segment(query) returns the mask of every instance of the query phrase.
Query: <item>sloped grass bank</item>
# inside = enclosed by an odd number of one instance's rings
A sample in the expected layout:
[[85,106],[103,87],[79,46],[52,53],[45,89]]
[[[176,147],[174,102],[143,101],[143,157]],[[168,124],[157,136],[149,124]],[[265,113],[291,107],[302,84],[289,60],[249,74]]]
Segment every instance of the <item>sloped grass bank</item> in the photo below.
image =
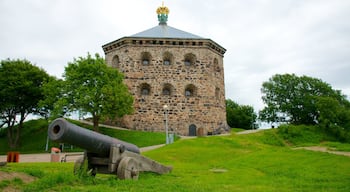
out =
[[350,157],[339,156],[325,153],[300,150],[291,150],[272,132],[266,131],[248,135],[235,135],[220,137],[215,136],[185,140],[181,140],[175,143],[156,150],[146,152],[145,155],[164,164],[173,166],[173,170],[170,174],[162,175],[147,173],[142,173],[137,181],[129,181],[117,180],[114,176],[98,174],[95,179],[81,179],[72,175],[73,163],[51,163],[11,164],[0,170],[25,172],[39,178],[30,184],[19,184],[20,189],[27,191],[280,191],[350,191]]

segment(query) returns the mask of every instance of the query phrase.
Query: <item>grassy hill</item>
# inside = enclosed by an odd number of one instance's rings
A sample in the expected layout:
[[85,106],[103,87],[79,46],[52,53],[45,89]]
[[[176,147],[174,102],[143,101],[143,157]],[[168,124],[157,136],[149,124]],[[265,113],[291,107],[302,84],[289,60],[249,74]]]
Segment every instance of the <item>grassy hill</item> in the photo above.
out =
[[8,181],[0,181],[0,190],[10,187],[26,191],[245,191],[340,191],[350,191],[350,158],[326,153],[301,150],[293,150],[280,137],[274,129],[253,134],[245,135],[218,136],[181,140],[161,148],[143,154],[164,164],[173,166],[173,170],[170,174],[162,175],[147,173],[141,173],[138,181],[119,180],[113,175],[105,175],[99,174],[94,178],[79,178],[72,174],[73,163],[30,163],[10,164],[0,170],[12,172],[23,172],[38,177],[36,181],[26,184],[19,179],[15,179]]
[[[6,130],[0,131],[0,155],[6,154],[9,151],[18,151],[21,153],[46,153],[45,149],[47,138],[47,130],[49,125],[47,121],[43,119],[39,119],[37,120],[32,120],[25,122],[22,130],[21,137],[20,147],[16,149],[9,149],[6,134]],[[100,128],[101,133],[129,142],[133,143],[139,147],[143,147],[165,143],[165,133],[146,132],[138,131],[119,130],[100,127]],[[85,128],[92,129],[92,125],[87,125],[73,120],[69,120],[73,123]],[[49,142],[49,149],[54,146],[57,147],[60,145],[57,143]],[[73,151],[80,150],[81,152],[81,149],[73,149]],[[70,151],[70,149],[66,149],[66,151]]]

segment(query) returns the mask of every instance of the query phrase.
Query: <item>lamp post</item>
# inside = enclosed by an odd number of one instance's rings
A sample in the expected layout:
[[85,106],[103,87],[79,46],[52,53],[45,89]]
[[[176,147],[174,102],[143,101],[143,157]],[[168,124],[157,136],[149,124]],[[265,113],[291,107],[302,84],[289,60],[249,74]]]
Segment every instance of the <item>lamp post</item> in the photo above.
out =
[[165,128],[166,140],[166,144],[169,144],[168,129],[168,106],[166,105],[163,106],[164,111],[165,121]]

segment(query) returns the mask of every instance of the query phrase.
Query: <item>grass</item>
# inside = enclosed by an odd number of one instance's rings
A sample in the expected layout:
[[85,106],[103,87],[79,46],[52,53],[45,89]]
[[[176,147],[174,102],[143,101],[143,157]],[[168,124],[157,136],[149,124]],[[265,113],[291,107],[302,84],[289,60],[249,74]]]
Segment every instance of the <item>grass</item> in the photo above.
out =
[[[37,120],[31,120],[25,123],[23,129],[22,129],[20,146],[16,149],[9,149],[6,136],[6,130],[1,130],[0,137],[0,155],[6,154],[9,151],[18,151],[22,154],[31,153],[46,153],[45,149],[47,138],[48,121],[41,119]],[[110,129],[108,128],[100,127],[101,133],[114,137],[124,141],[132,143],[140,147],[150,146],[165,143],[165,133],[149,132],[145,132],[139,131]],[[85,128],[92,129],[92,126],[81,123],[77,121],[69,120],[80,126]],[[57,143],[49,142],[49,149],[52,147],[57,147],[60,145]],[[65,149],[66,152],[73,151],[82,151],[82,149],[74,148],[73,150]]]
[[[302,150],[291,150],[278,135],[275,129],[247,135],[235,135],[220,137],[216,136],[177,141],[173,144],[143,154],[164,164],[173,166],[173,170],[170,174],[160,175],[149,173],[141,173],[138,181],[122,180],[115,179],[114,175],[97,174],[96,178],[88,179],[82,179],[72,174],[73,163],[27,163],[11,164],[0,169],[0,171],[23,172],[38,178],[35,182],[27,184],[17,182],[16,186],[25,191],[239,191],[319,191],[350,191],[350,161],[349,157],[334,155],[325,153]],[[13,185],[12,182],[3,185]]]

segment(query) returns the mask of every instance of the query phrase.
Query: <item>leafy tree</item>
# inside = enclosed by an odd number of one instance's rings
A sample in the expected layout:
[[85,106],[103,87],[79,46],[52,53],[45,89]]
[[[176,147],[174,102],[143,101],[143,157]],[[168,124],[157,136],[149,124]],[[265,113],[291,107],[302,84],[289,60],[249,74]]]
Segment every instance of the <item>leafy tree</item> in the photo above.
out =
[[[98,124],[102,117],[116,118],[116,116],[120,117],[126,114],[130,114],[133,110],[133,98],[130,94],[127,87],[123,82],[123,75],[116,69],[107,66],[104,59],[97,54],[96,53],[94,59],[89,53],[86,58],[80,57],[72,62],[65,68],[64,76],[63,89],[61,96],[54,104],[57,111],[65,112],[80,111],[84,113],[88,113],[92,115],[94,130],[98,132]],[[61,110],[57,110],[58,106]]]
[[229,99],[227,100],[226,101],[226,108],[227,122],[230,127],[235,127],[239,128],[250,129],[254,128],[254,124],[256,121],[257,116],[252,106],[244,105],[240,105],[233,101]]
[[[47,80],[49,76],[45,71],[33,65],[28,60],[12,60],[9,59],[1,61],[0,70],[0,118],[2,123],[0,127],[5,126],[7,127],[7,135],[10,148],[16,148],[19,143],[21,130],[23,126],[23,123],[27,116],[32,113],[39,113],[38,103],[43,97],[42,86]],[[14,126],[17,124],[18,122],[18,126]]]
[[[304,124],[309,125],[318,124],[323,121],[325,124],[327,119],[333,123],[340,123],[341,116],[344,116],[344,111],[349,109],[349,102],[344,95],[342,95],[340,91],[332,89],[332,87],[328,84],[319,79],[305,76],[299,77],[293,74],[283,74],[285,75],[276,74],[266,82],[264,82],[261,90],[263,95],[262,97],[263,101],[266,105],[264,109],[260,113],[260,119],[270,122],[289,122],[293,124]],[[344,122],[347,118],[343,117]]]
[[[64,113],[60,109],[59,107],[55,107],[55,105],[61,106],[63,105],[58,105],[58,100],[63,97],[64,93],[63,92],[64,81],[55,77],[50,77],[49,81],[44,83],[42,90],[45,97],[41,100],[39,101],[40,113],[43,116],[47,119],[50,117],[53,119],[63,115]],[[55,111],[55,110],[59,110],[60,111]]]

